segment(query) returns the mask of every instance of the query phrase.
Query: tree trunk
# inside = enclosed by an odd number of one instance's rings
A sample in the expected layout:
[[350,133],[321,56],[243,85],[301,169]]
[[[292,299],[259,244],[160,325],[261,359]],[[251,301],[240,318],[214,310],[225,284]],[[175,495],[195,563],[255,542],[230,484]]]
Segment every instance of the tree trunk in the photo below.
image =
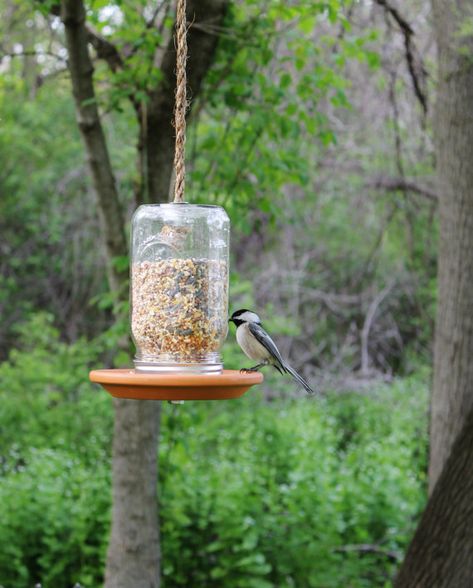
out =
[[119,271],[113,262],[114,258],[126,255],[128,250],[123,218],[107,146],[99,115],[93,82],[93,67],[88,50],[85,26],[85,10],[82,0],[63,0],[61,6],[61,18],[65,26],[66,42],[68,53],[68,62],[76,108],[77,123],[85,146],[90,171],[97,199],[101,228],[105,242],[108,279],[111,291],[117,295],[123,292],[123,286],[126,281],[126,273]]
[[[146,127],[147,185],[147,201],[154,202],[168,201],[173,169],[175,133],[172,123],[174,106],[176,57],[174,37],[168,44],[161,63],[162,81],[156,90],[151,93],[149,106],[147,110]],[[222,25],[229,0],[188,0],[186,9],[188,24],[192,23],[189,29],[188,42],[187,82],[190,99],[197,97],[206,74],[213,60],[219,36],[213,30]]]
[[432,0],[435,27],[438,45],[439,80],[435,132],[438,164],[440,231],[438,283],[439,287],[434,356],[434,375],[431,414],[429,482],[432,491],[447,459],[453,443],[473,405],[473,390],[471,386],[473,379],[473,166],[470,161],[473,148],[473,119],[471,112],[473,101],[473,38],[471,33],[460,34],[462,25],[471,18],[471,3],[467,0]]
[[400,572],[395,582],[395,588],[471,588],[473,584],[473,564],[472,559],[473,543],[473,411],[471,409],[467,419],[437,482],[408,551]]
[[[160,559],[157,502],[157,450],[160,408],[160,403],[114,400],[115,420],[113,450],[113,501],[111,538],[108,551],[105,588],[158,588],[159,582]],[[84,141],[97,198],[102,230],[105,239],[110,290],[118,296],[125,296],[126,275],[117,271],[113,258],[127,254],[127,242],[109,155],[95,99],[93,80],[93,69],[87,45],[92,33],[85,28],[85,12],[82,0],[62,0],[61,16],[65,26],[70,70],[79,128]],[[175,78],[175,53],[173,39],[165,52],[161,68],[163,75],[161,83],[153,93],[144,118],[141,107],[136,109],[141,127],[139,150],[141,179],[134,195],[139,204],[145,191],[148,200],[156,202],[168,201],[174,152],[174,132],[172,125]],[[200,2],[193,0],[188,3],[188,21],[196,23],[189,35],[188,83],[193,96],[197,95],[213,58],[218,39],[218,35],[203,31],[206,26],[221,25],[228,0],[207,0]],[[109,51],[106,55],[98,49],[99,56],[113,58],[112,68],[124,66],[119,54],[111,44],[92,35],[92,39],[105,45]],[[146,167],[142,158],[146,152]]]
[[430,498],[395,584],[395,588],[470,588],[473,584],[473,532],[473,360],[473,167],[469,159],[473,148],[473,118],[470,113],[473,102],[473,36],[460,33],[462,25],[471,17],[471,3],[466,0],[432,0],[434,18],[438,47],[439,77],[436,122],[436,142],[440,195],[439,293],[435,341],[434,380],[431,410],[430,455]]
[[[159,533],[157,507],[157,463],[156,458],[160,407],[160,403],[115,400],[115,421],[113,451],[113,499],[111,539],[108,552],[105,584],[107,588],[157,588],[159,584]],[[79,128],[84,142],[96,194],[103,235],[105,239],[109,285],[112,292],[119,298],[125,296],[127,275],[117,270],[113,261],[115,257],[127,255],[127,242],[108,150],[95,99],[93,80],[93,69],[88,50],[85,23],[85,12],[82,0],[62,0],[61,17],[65,26],[70,72]]]
[[115,399],[115,415],[113,457],[113,494],[112,533],[109,547],[105,583],[106,588],[158,588],[160,561],[157,498],[157,449],[159,429],[159,402],[147,401],[119,400]]

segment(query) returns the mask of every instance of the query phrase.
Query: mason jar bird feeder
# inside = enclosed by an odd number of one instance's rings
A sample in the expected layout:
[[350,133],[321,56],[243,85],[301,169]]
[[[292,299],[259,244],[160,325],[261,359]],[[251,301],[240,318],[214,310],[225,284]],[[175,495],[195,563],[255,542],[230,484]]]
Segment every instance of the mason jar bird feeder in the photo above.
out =
[[94,370],[90,374],[91,381],[99,383],[115,397],[135,399],[178,400],[214,400],[240,397],[253,385],[262,382],[264,376],[260,372],[243,373],[232,370],[223,370],[221,350],[228,328],[228,288],[230,221],[224,209],[218,206],[195,205],[184,202],[185,173],[186,89],[186,64],[187,56],[185,0],[178,0],[176,17],[177,79],[175,114],[176,144],[174,161],[175,175],[174,202],[139,206],[133,217],[131,235],[130,292],[130,313],[131,333],[136,348],[135,369]]
[[221,373],[222,367],[220,351],[227,334],[228,324],[228,282],[230,221],[224,209],[218,206],[192,205],[185,203],[171,203],[167,204],[140,206],[132,219],[131,258],[131,330],[136,349],[135,368],[140,371],[167,373]]

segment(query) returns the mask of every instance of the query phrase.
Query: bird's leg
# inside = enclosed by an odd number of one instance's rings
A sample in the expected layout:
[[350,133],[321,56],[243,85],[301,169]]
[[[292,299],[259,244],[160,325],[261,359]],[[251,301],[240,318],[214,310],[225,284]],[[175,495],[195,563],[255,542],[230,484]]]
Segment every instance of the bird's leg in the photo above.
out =
[[266,365],[266,362],[264,362],[257,364],[257,365],[250,368],[244,368],[240,369],[240,373],[249,373],[258,371],[258,368],[262,367]]

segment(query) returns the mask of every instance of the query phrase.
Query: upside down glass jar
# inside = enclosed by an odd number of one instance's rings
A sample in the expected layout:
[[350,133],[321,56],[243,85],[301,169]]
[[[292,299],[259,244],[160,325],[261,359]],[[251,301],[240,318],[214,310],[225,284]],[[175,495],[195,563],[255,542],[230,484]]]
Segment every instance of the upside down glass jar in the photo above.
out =
[[193,205],[184,202],[139,206],[132,219],[131,247],[131,332],[136,347],[135,366],[136,370],[169,373],[185,372],[196,373],[218,373],[222,372],[221,347],[227,335],[228,323],[228,287],[230,222],[225,210],[219,206]]

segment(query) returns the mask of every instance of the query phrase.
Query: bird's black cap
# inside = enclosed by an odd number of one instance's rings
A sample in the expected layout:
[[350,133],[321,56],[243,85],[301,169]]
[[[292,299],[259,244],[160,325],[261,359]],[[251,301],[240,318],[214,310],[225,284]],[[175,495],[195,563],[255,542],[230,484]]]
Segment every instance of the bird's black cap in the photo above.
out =
[[235,319],[238,319],[238,317],[247,312],[253,312],[247,309],[239,309],[233,313],[229,320],[229,322],[234,322]]

